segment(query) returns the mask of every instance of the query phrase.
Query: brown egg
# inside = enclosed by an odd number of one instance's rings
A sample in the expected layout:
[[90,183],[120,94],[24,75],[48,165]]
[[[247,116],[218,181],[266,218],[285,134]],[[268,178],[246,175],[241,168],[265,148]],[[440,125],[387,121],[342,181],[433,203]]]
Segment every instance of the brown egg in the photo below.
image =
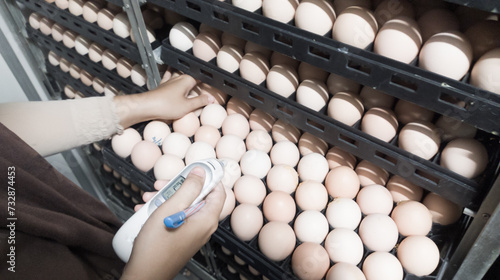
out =
[[382,251],[389,252],[395,247],[399,237],[398,228],[396,224],[388,215],[384,214],[369,214],[363,218],[359,226],[358,233],[363,243],[369,250],[374,251]]
[[419,277],[429,275],[436,269],[440,261],[440,251],[436,244],[428,236],[408,236],[398,245],[397,252],[397,257],[406,271]]
[[398,175],[393,175],[389,180],[386,186],[389,191],[390,192],[394,202],[397,203],[407,200],[421,201],[423,194],[423,189],[420,187],[410,182]]
[[380,27],[381,26],[388,21],[396,17],[401,16],[405,16],[409,18],[415,18],[415,13],[413,4],[409,1],[405,0],[391,1],[393,0],[384,0],[379,3],[376,7],[374,11],[374,15]]
[[249,204],[240,204],[236,206],[232,212],[230,220],[232,232],[242,241],[249,241],[253,239],[258,234],[261,229],[263,225],[263,218],[261,210],[255,205]]
[[415,201],[402,201],[394,208],[391,214],[391,217],[395,222],[398,228],[399,233],[404,236],[415,235],[426,235],[430,232],[432,225],[432,216],[430,212],[425,205],[419,202]]
[[439,130],[441,135],[442,141],[446,142],[452,140],[456,138],[472,138],[476,135],[477,129],[473,126],[460,120],[443,115],[436,121],[435,125]]
[[299,150],[302,156],[304,156],[311,153],[317,153],[323,155],[327,154],[326,153],[328,148],[328,144],[322,139],[308,132],[304,132],[301,136],[298,142],[298,144]]
[[217,143],[221,137],[221,135],[218,129],[213,126],[209,125],[201,125],[197,130],[194,135],[194,140],[195,142],[200,141],[205,142],[209,144],[215,148]]
[[398,122],[395,114],[392,110],[384,108],[370,108],[364,115],[361,122],[361,130],[366,133],[379,139],[386,142],[390,142],[395,136],[397,132],[398,126]]
[[355,171],[358,175],[361,186],[364,187],[375,184],[381,185],[385,186],[389,176],[389,173],[385,170],[374,164],[366,160],[361,160],[358,164],[355,169]]
[[325,280],[366,280],[366,278],[360,268],[359,268],[355,265],[347,263],[341,263],[341,262],[333,265],[329,270],[326,275]]
[[422,203],[428,208],[431,213],[433,222],[438,224],[445,225],[449,225],[454,223],[458,221],[462,215],[464,208],[450,201],[443,197],[436,194],[437,193],[429,192],[425,197]]
[[181,118],[173,121],[172,127],[174,132],[178,132],[190,137],[194,136],[197,130],[200,126],[200,122],[198,117],[192,111]]
[[263,202],[266,195],[266,188],[263,181],[255,176],[251,175],[244,175],[237,179],[234,185],[233,190],[236,200],[240,203],[259,205]]
[[328,202],[328,193],[325,187],[322,183],[311,181],[305,181],[300,183],[296,189],[295,194],[295,200],[298,207],[303,210],[311,210],[322,211],[326,206]]
[[229,114],[224,120],[221,127],[222,133],[224,135],[233,135],[237,136],[242,139],[246,138],[250,131],[250,127],[249,122],[243,115],[239,114]]
[[239,136],[228,134],[230,135],[225,135],[220,138],[215,147],[217,158],[226,158],[231,159],[237,162],[239,162],[246,151],[246,147],[244,141]]
[[262,253],[268,258],[273,261],[279,262],[283,260],[289,256],[293,251],[295,247],[296,241],[295,233],[289,224],[283,222],[275,221],[271,221],[264,225],[259,233],[258,242],[259,248]]
[[302,280],[310,279],[311,280],[315,279],[319,280],[323,278],[328,270],[330,265],[330,260],[328,254],[323,246],[319,244],[314,243],[310,242],[306,242],[300,244],[295,250],[292,255],[291,263],[293,274]]
[[291,166],[284,164],[275,164],[269,171],[266,178],[267,186],[271,191],[283,191],[290,194],[294,192],[298,185],[299,179],[297,171]]
[[296,210],[296,205],[294,200],[292,196],[286,192],[280,191],[272,191],[265,198],[263,203],[262,210],[266,219],[270,221],[279,221],[287,223],[291,222],[295,216]]
[[368,8],[357,6],[350,6],[343,10],[336,19],[332,29],[332,37],[333,39],[355,47],[363,49],[369,46],[374,40],[378,30],[378,24],[371,10]]
[[352,169],[354,169],[357,160],[356,159],[353,155],[345,151],[338,147],[333,147],[328,150],[326,156],[329,166],[329,168],[332,169],[339,166],[347,166],[351,168]]
[[364,250],[363,246],[362,241],[356,232],[350,229],[342,228],[336,228],[329,232],[326,238],[324,246],[331,260],[336,263],[341,262],[349,263],[355,265],[357,265],[362,259]]
[[329,194],[330,195],[335,198],[339,197],[350,198],[352,199],[355,198],[360,188],[360,183],[359,178],[355,171],[351,168],[347,166],[341,166],[333,168],[329,171],[326,177],[325,182],[325,186]]
[[300,153],[297,145],[289,141],[286,140],[275,143],[271,149],[270,154],[271,160],[274,165],[284,164],[293,167],[297,166],[300,158]]
[[157,160],[161,157],[162,153],[160,148],[154,142],[143,140],[135,144],[131,152],[131,160],[135,167],[144,172],[147,172],[153,168]]
[[271,134],[272,132],[272,137],[275,142],[279,142],[285,140],[295,143],[298,143],[301,134],[300,130],[291,124],[286,122],[281,119],[279,119],[273,124]]
[[500,69],[499,63],[500,59],[500,46],[487,52],[479,58],[479,59],[474,65],[471,72],[470,83],[473,85],[488,91],[498,94],[500,94],[500,86],[499,79],[500,73],[499,69]]

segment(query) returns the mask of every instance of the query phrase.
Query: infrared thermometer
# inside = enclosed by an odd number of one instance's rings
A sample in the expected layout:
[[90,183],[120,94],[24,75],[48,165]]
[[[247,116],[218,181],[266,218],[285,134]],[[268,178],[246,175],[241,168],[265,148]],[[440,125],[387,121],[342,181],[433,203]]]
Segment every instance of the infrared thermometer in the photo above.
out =
[[223,178],[224,172],[224,167],[222,162],[216,159],[205,159],[189,164],[177,175],[171,180],[151,199],[138,211],[124,223],[115,235],[112,242],[112,246],[117,254],[124,262],[128,262],[130,257],[134,241],[142,227],[149,217],[156,209],[173,195],[181,186],[192,169],[196,167],[202,167],[205,171],[205,181],[201,192],[191,205],[191,207],[200,205],[205,197],[217,184]]

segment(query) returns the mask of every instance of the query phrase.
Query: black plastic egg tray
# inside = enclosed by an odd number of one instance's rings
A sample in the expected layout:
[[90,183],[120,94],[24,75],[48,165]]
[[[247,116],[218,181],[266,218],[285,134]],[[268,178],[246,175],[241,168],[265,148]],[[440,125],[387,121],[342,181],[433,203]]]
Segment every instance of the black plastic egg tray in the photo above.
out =
[[103,96],[98,93],[91,87],[85,85],[79,80],[75,79],[68,73],[63,72],[60,68],[54,66],[47,62],[46,65],[47,72],[57,81],[59,82],[61,86],[68,85],[74,89],[82,93],[86,97],[99,96]]
[[[399,98],[415,103],[438,113],[462,120],[488,132],[500,133],[500,124],[496,120],[500,115],[500,96],[459,81],[454,80],[422,69],[412,65],[408,65],[334,40],[326,36],[320,36],[298,28],[292,25],[279,22],[265,17],[259,12],[252,13],[233,6],[227,1],[195,0],[149,0],[149,2],[176,12],[189,18],[206,24],[220,30],[228,32],[246,40],[254,42],[270,49],[287,55],[297,60],[306,62],[330,72],[346,77],[366,86],[372,87]],[[460,107],[447,101],[451,99],[465,102],[466,106]]]
[[500,14],[500,2],[499,2],[495,0],[476,0],[472,1],[464,0],[444,0],[444,1],[468,7],[485,11],[492,13]]
[[305,132],[308,132],[324,140],[331,145],[337,146],[359,158],[367,160],[393,174],[397,174],[414,183],[430,191],[435,192],[464,207],[476,209],[486,190],[484,186],[490,186],[495,175],[500,155],[498,139],[487,133],[480,137],[487,147],[490,154],[490,165],[481,178],[473,180],[465,178],[440,166],[438,162],[440,153],[429,161],[415,156],[397,147],[397,136],[391,143],[387,143],[368,135],[355,127],[350,127],[327,116],[323,113],[314,111],[299,104],[291,99],[280,96],[266,89],[264,85],[257,85],[243,79],[236,73],[230,73],[217,67],[214,60],[206,62],[193,56],[191,50],[184,52],[172,47],[167,38],[163,41],[161,57],[166,64],[217,88],[228,94],[239,98],[254,107],[259,108],[276,117],[284,120]]
[[57,42],[39,31],[27,26],[28,36],[33,40],[41,47],[50,50],[81,68],[84,69],[94,76],[100,78],[105,82],[110,84],[126,93],[138,93],[146,91],[148,90],[145,86],[141,87],[133,83],[130,78],[125,79],[117,74],[116,69],[112,70],[109,70],[103,67],[101,63],[95,63],[87,56],[82,56],[73,49],[69,49],[62,42]]

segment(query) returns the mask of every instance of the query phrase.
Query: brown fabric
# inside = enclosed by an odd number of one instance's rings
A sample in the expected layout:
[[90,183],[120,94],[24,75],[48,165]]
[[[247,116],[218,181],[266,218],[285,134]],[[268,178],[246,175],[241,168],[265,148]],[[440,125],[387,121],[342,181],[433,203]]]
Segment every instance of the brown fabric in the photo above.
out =
[[[13,133],[0,123],[0,274],[0,279],[113,279],[112,275],[119,277],[124,265],[114,253],[111,243],[114,234],[121,224],[114,214],[102,203],[77,186],[52,167],[48,162]],[[15,211],[13,215],[8,214],[9,185],[8,170],[12,171],[15,167],[14,185],[15,191]],[[15,273],[9,271],[9,254],[11,246],[15,246]],[[12,221],[15,225],[15,232],[7,227]],[[8,238],[15,233],[15,244]],[[14,217],[18,220],[10,221],[9,217]]]

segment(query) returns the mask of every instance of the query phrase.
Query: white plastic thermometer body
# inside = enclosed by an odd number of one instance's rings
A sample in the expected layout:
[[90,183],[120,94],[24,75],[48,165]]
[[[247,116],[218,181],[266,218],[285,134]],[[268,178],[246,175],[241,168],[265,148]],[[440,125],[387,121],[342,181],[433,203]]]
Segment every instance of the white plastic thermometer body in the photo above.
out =
[[112,246],[117,254],[124,262],[128,262],[130,257],[134,241],[142,227],[148,218],[159,206],[173,195],[180,187],[183,183],[186,177],[193,168],[198,166],[205,169],[205,182],[201,192],[191,205],[193,205],[201,201],[215,186],[222,178],[224,173],[223,164],[216,159],[207,159],[191,163],[187,166],[166,185],[138,211],[124,223],[113,238]]

